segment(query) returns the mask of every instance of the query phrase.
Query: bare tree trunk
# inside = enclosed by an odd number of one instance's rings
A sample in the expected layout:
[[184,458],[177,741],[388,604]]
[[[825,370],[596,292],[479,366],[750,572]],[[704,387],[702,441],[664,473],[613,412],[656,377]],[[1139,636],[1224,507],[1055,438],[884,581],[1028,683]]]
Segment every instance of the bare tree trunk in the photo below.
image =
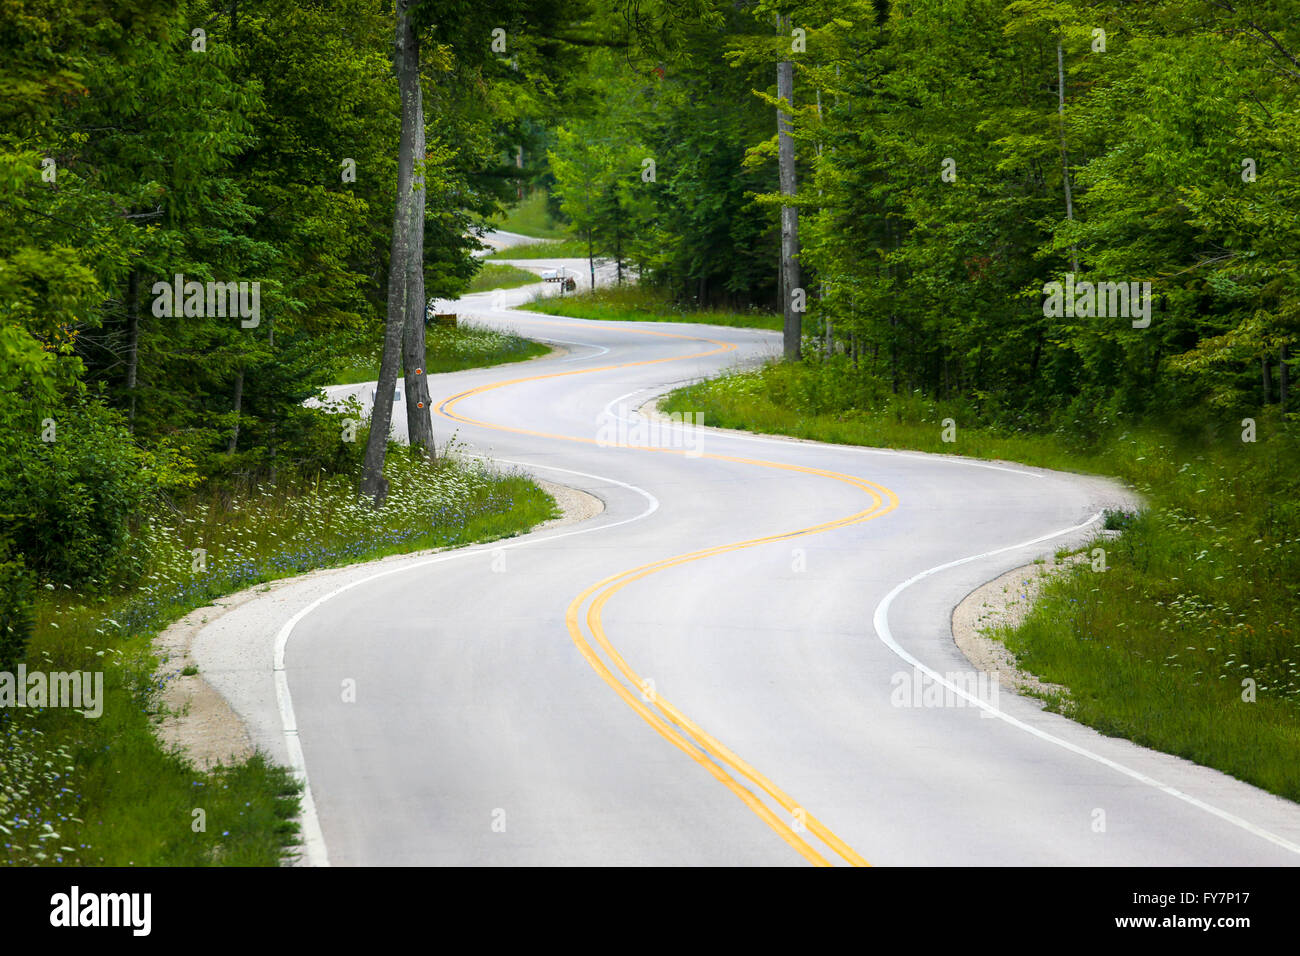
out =
[[1289,395],[1289,369],[1287,364],[1288,358],[1286,344],[1280,345],[1279,364],[1279,377],[1280,399],[1281,410],[1284,414],[1287,410]]
[[129,426],[132,432],[136,416],[139,355],[139,276],[137,270],[133,268],[129,275],[127,304],[128,308],[128,344],[127,387],[129,398]]
[[621,287],[623,280],[622,218],[621,211],[616,204],[615,219],[615,254],[617,274],[617,285]]
[[891,331],[890,339],[891,394],[898,394],[899,388],[898,334],[897,329],[898,321],[896,316],[891,313],[890,320]]
[[227,449],[227,454],[233,454],[236,450],[240,427],[240,417],[242,406],[242,397],[244,382],[244,370],[240,368],[236,376],[232,405],[234,414],[234,422]]
[[[268,424],[268,449],[270,465],[269,477],[272,484],[276,483],[278,471],[276,465],[278,452],[277,437],[277,424],[273,418]],[[274,315],[267,319],[268,347],[273,353],[274,349]]]
[[[1067,218],[1071,223],[1074,218],[1073,213],[1072,190],[1069,171],[1069,162],[1066,148],[1065,125],[1065,78],[1062,46],[1058,38],[1057,50],[1058,70],[1058,105],[1060,148]],[[1077,274],[1079,270],[1077,244],[1071,244],[1072,271]]]
[[419,89],[418,63],[412,60],[414,38],[410,18],[411,0],[397,0],[394,63],[401,99],[401,127],[393,234],[390,250],[386,321],[379,379],[376,388],[360,486],[361,493],[372,498],[376,507],[382,506],[388,491],[388,483],[383,474],[392,415],[392,408],[404,336],[410,242],[414,216],[414,173],[417,141],[416,126],[418,104],[411,91]]
[[1270,401],[1271,393],[1271,377],[1269,364],[1267,354],[1261,356],[1262,385],[1263,389],[1263,404],[1267,405]]
[[403,359],[407,423],[410,447],[413,454],[423,451],[431,460],[436,454],[431,418],[430,398],[424,366],[426,362],[425,326],[427,311],[423,270],[423,237],[426,197],[423,163],[425,159],[425,133],[420,72],[420,50],[418,38],[409,26],[409,18],[405,62],[399,73],[399,85],[402,95],[404,125],[410,104],[412,131],[413,179],[410,197],[411,207],[406,225],[409,231],[405,269]]
[[[798,210],[794,205],[782,205],[781,210],[781,259],[784,357],[788,360],[800,359],[802,330],[800,313],[794,309],[794,292],[800,285],[798,226]],[[793,197],[797,191],[794,144],[791,134],[790,118],[784,110],[778,109],[777,121],[780,192],[784,197]],[[777,64],[777,97],[793,107],[793,64],[788,58]],[[777,35],[789,37],[788,18],[777,17]]]

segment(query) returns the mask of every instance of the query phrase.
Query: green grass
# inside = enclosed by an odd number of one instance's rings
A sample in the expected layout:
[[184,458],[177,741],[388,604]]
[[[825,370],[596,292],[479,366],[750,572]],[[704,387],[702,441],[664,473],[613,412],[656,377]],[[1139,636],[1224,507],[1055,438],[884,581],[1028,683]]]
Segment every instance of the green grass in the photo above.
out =
[[[522,476],[496,473],[446,457],[434,465],[418,461],[393,445],[386,472],[392,486],[384,507],[376,512],[353,495],[353,479],[339,475],[310,486],[197,497],[177,508],[163,507],[137,532],[152,564],[137,586],[104,596],[47,590],[38,602],[36,629],[28,649],[29,668],[104,672],[103,716],[92,720],[65,709],[11,709],[0,721],[0,865],[277,865],[296,839],[297,788],[287,771],[257,756],[237,766],[202,772],[160,746],[150,726],[162,716],[152,638],[170,622],[220,596],[280,577],[434,547],[449,547],[519,534],[555,514],[555,501]],[[195,809],[204,810],[206,829],[195,833]],[[207,551],[200,569],[194,548]]]
[[739,312],[724,310],[698,310],[675,306],[659,291],[635,285],[626,285],[562,296],[536,297],[521,308],[532,311],[583,319],[614,321],[682,322],[779,330],[782,326],[782,316],[762,311]]
[[585,240],[577,239],[554,240],[507,248],[484,257],[488,260],[582,258],[587,258],[587,244]]
[[[1259,415],[1259,442],[1242,443],[1238,416],[1227,416],[1218,431],[1193,441],[1177,440],[1154,428],[1093,432],[1089,422],[1072,422],[1068,430],[1041,434],[978,426],[979,418],[968,406],[885,394],[866,401],[842,393],[843,373],[805,365],[775,365],[685,387],[665,399],[664,410],[701,413],[708,424],[835,442],[953,453],[1111,475],[1131,483],[1149,503],[1140,513],[1107,515],[1106,526],[1123,532],[1117,539],[1099,536],[1086,547],[1106,550],[1105,572],[1084,563],[1048,582],[1023,625],[999,635],[1029,672],[1070,689],[1065,699],[1048,699],[1048,706],[1101,731],[1211,766],[1289,799],[1300,800],[1300,486],[1293,464],[1300,456],[1296,423],[1272,412]],[[956,443],[941,441],[945,417],[957,422]],[[1247,701],[1246,679],[1254,681],[1256,700]]]
[[542,281],[540,277],[535,273],[503,263],[485,262],[467,288],[466,293],[476,293],[502,289],[514,288]]
[[[426,371],[431,374],[485,367],[522,361],[546,354],[550,351],[549,347],[512,333],[461,320],[455,327],[432,324],[426,330]],[[381,346],[377,343],[367,351],[358,350],[336,373],[335,384],[352,384],[378,380]]]
[[542,190],[534,190],[518,203],[503,214],[493,219],[493,225],[502,230],[549,240],[564,239],[570,237],[569,224],[556,219],[550,213],[547,207],[547,193]]

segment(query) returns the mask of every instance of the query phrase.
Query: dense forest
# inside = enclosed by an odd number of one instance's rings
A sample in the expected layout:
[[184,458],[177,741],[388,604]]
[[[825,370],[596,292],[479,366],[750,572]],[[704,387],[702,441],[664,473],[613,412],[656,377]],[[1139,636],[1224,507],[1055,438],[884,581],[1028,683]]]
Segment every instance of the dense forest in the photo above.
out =
[[[1300,9],[1291,3],[919,2],[719,5],[714,19],[687,32],[671,64],[634,85],[616,65],[593,72],[593,108],[559,130],[553,166],[568,211],[608,255],[623,255],[679,299],[762,303],[779,310],[777,205],[788,202],[798,210],[803,299],[803,347],[852,366],[844,375],[883,382],[887,390],[969,397],[982,413],[1033,427],[1056,415],[1095,428],[1127,415],[1186,420],[1188,408],[1206,406],[1229,418],[1290,401],[1288,351],[1298,327],[1295,145],[1300,134]],[[792,123],[799,188],[792,202],[777,194],[775,63],[793,61]],[[1146,316],[1083,303],[1087,283],[1138,283]],[[1079,309],[1047,309],[1051,283],[1079,282]],[[652,188],[637,181],[643,157],[656,163]]]
[[[237,488],[356,471],[361,442],[340,441],[342,416],[303,406],[383,323],[401,127],[392,59],[394,13],[379,3],[72,3],[16,0],[3,8],[0,152],[5,216],[0,231],[0,386],[1,558],[8,597],[42,583],[107,586],[138,577],[146,557],[130,547],[131,528],[154,500],[182,498],[197,488]],[[516,193],[516,174],[506,159],[527,124],[554,107],[547,78],[576,62],[565,39],[521,33],[527,17],[554,19],[546,5],[443,5],[423,38],[429,124],[423,173],[430,206],[423,226],[425,286],[430,296],[459,294],[476,271],[470,227]],[[510,62],[492,51],[487,12],[514,35]],[[20,601],[0,613],[12,631]],[[225,284],[238,286],[242,296],[223,302]],[[481,43],[449,42],[473,34]]]
[[[427,295],[454,296],[474,274],[472,230],[524,184],[545,187],[579,238],[679,301],[791,307],[802,317],[803,350],[825,358],[833,388],[966,398],[983,417],[1033,428],[1064,420],[1087,432],[1135,415],[1199,428],[1201,407],[1223,422],[1290,400],[1288,349],[1297,327],[1296,249],[1297,19],[1288,4],[1019,2],[544,6],[425,5],[426,130],[424,268]],[[3,484],[9,553],[56,582],[111,577],[135,502],[202,483],[354,469],[357,445],[336,441],[337,424],[302,404],[383,316],[400,124],[391,58],[392,14],[377,3],[102,5],[14,2],[6,6],[3,152],[4,460]],[[258,282],[259,320],[160,316],[156,283]],[[1044,290],[1067,282],[1132,285],[1147,318],[1084,307],[1050,315]],[[801,285],[781,291],[779,206],[797,209]],[[798,193],[778,193],[776,109],[789,109]],[[793,63],[791,99],[775,99],[776,63]]]
[[[1279,615],[1294,613],[1300,508],[1284,458],[1300,310],[1300,10],[1298,0],[1129,0],[549,1],[302,0],[288,5],[257,0],[0,0],[0,670],[22,659],[51,590],[104,602],[158,576],[159,515],[182,527],[199,503],[238,512],[253,493],[291,495],[330,480],[356,494],[368,437],[349,433],[348,412],[309,402],[388,335],[379,382],[415,381],[392,298],[399,279],[391,266],[411,157],[423,186],[415,226],[418,301],[462,295],[479,270],[480,235],[519,197],[542,194],[556,223],[593,258],[613,260],[619,278],[684,308],[759,309],[786,315],[785,363],[748,384],[772,404],[838,417],[910,402],[1004,434],[1047,434],[1089,451],[1134,427],[1156,427],[1198,447],[1241,448],[1275,435],[1273,464],[1242,463],[1265,497],[1235,537],[1279,542],[1267,580]],[[423,118],[412,132],[394,62],[394,28],[403,16],[416,40]],[[467,486],[483,520],[506,499],[475,477]],[[171,559],[184,562],[195,541],[175,533]],[[251,580],[229,576],[206,596]]]

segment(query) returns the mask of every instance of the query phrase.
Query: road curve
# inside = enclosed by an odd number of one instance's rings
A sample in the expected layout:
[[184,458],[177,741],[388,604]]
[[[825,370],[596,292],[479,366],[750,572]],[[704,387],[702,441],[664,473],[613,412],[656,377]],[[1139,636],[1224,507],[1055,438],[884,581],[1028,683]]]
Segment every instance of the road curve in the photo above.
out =
[[[607,509],[588,522],[426,559],[404,559],[338,593],[316,586],[316,605],[285,629],[282,679],[291,696],[294,726],[269,702],[262,677],[209,670],[197,644],[201,665],[275,756],[300,743],[323,841],[311,854],[334,865],[1289,865],[1300,862],[1300,808],[1213,771],[1095,733],[1011,694],[910,693],[920,669],[939,676],[971,673],[950,637],[951,608],[977,585],[1063,545],[1086,541],[1099,510],[1126,498],[1104,481],[1006,464],[819,444],[654,424],[635,410],[671,386],[776,353],[777,333],[686,325],[585,322],[505,310],[536,292],[532,287],[462,299],[458,311],[568,348],[558,357],[431,378],[439,439],[454,433],[471,451],[598,495]],[[368,399],[372,385],[333,389]]]

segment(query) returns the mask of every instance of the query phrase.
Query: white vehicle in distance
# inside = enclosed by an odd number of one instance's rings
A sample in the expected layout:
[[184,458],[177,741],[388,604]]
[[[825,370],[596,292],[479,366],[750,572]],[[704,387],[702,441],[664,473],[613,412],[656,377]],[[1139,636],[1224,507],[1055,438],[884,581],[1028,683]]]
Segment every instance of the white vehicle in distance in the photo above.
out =
[[559,267],[555,269],[548,269],[541,272],[542,279],[546,282],[557,283],[561,284],[561,293],[576,291],[576,274],[565,267]]

